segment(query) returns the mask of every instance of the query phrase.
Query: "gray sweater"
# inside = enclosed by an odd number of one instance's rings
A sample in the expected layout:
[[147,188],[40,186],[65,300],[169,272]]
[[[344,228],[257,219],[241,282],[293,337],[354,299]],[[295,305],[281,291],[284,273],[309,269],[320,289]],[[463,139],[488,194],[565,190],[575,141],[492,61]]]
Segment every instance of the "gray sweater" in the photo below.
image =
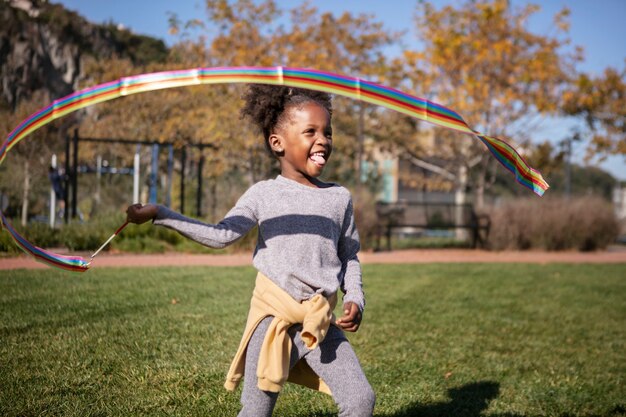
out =
[[258,225],[258,238],[252,265],[298,301],[308,300],[318,292],[328,297],[340,288],[345,293],[344,303],[350,301],[356,303],[362,311],[365,304],[360,265],[357,255],[360,248],[359,236],[355,224],[351,195],[347,189],[332,183],[326,188],[314,188],[303,185],[279,175],[276,179],[258,182],[246,191],[221,222],[214,225],[186,217],[161,205],[153,223],[170,228],[195,241],[212,248],[222,248],[236,241]]

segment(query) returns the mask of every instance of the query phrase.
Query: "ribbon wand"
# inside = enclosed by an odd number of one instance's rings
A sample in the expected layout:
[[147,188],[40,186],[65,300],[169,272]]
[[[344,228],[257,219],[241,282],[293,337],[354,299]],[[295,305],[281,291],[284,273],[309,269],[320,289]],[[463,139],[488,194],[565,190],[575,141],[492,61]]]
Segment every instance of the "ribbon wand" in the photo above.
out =
[[129,222],[127,221],[115,231],[115,233],[110,236],[107,240],[97,251],[92,254],[90,260],[88,264],[90,264],[97,255],[102,250],[109,244],[111,240],[115,237],[127,226]]

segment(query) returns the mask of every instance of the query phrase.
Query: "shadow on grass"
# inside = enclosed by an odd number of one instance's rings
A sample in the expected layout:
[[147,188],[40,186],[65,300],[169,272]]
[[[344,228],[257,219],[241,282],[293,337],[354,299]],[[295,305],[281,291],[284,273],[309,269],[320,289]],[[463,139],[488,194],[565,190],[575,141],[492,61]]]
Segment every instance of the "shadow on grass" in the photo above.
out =
[[[448,389],[449,401],[432,404],[424,405],[417,403],[412,404],[392,414],[379,415],[379,417],[412,417],[416,416],[431,417],[447,416],[466,417],[478,417],[489,405],[490,401],[496,398],[499,394],[500,387],[498,383],[490,381],[482,381],[468,384],[456,388]],[[522,417],[522,416],[510,414],[505,417]]]
[[[456,388],[452,388],[448,390],[450,401],[426,405],[415,403],[407,406],[398,411],[391,414],[381,414],[375,413],[376,417],[472,417],[479,417],[483,411],[487,408],[491,400],[495,399],[499,394],[499,383],[488,381],[483,381],[469,384]],[[314,414],[306,417],[330,417],[335,415],[327,414]],[[513,414],[507,414],[499,417],[522,417],[524,416]]]
[[[464,385],[456,388],[452,388],[448,390],[449,401],[426,405],[415,403],[408,406],[392,414],[376,414],[377,417],[446,417],[452,416],[457,417],[479,417],[488,407],[490,402],[499,396],[500,384],[492,381],[481,381]],[[622,405],[617,405],[607,414],[601,417],[610,417],[626,416],[626,408]],[[506,413],[502,414],[490,414],[491,417],[529,417],[522,414],[512,413]],[[566,413],[559,416],[561,417],[568,417],[573,414]],[[588,415],[585,417],[600,417],[599,415]]]

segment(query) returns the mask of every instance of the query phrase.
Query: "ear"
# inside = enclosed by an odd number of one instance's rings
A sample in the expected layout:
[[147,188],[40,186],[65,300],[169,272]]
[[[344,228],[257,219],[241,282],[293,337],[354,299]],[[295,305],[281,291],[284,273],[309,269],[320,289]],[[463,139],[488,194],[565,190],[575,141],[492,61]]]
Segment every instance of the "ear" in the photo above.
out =
[[274,153],[275,155],[279,156],[283,154],[284,150],[283,139],[281,135],[274,133],[269,136],[268,141],[270,147]]

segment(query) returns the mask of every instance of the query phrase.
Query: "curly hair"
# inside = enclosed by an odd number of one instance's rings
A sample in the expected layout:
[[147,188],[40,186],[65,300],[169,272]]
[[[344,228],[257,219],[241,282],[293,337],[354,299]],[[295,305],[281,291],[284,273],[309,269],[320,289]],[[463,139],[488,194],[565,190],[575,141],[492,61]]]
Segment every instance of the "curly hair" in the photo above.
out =
[[243,96],[245,103],[241,110],[241,116],[249,118],[253,123],[262,133],[264,137],[266,147],[271,155],[272,153],[269,143],[269,138],[277,126],[284,122],[283,115],[286,109],[293,107],[299,108],[303,105],[310,102],[314,102],[327,110],[330,116],[332,116],[332,103],[330,94],[323,92],[291,87],[256,84],[250,84]]

